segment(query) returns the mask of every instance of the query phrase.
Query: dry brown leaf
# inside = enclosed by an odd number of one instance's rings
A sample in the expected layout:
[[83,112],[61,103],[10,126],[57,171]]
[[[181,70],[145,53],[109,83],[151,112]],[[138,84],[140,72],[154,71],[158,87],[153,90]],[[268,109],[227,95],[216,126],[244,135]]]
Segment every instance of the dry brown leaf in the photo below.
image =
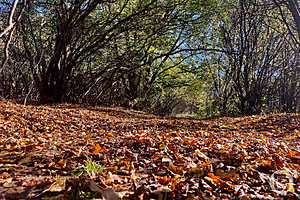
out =
[[64,190],[65,190],[66,184],[66,179],[58,178],[59,179],[55,179],[57,180],[50,186],[48,190],[51,192],[60,192]]

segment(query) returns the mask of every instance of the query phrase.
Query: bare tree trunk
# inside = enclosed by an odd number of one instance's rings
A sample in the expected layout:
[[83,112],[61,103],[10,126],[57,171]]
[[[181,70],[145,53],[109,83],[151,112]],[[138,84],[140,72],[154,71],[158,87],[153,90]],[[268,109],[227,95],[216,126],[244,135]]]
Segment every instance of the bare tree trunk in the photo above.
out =
[[14,24],[13,19],[14,13],[18,3],[18,0],[15,0],[12,7],[10,11],[9,20],[7,28],[6,28],[0,33],[0,37],[3,37],[1,36],[5,35],[14,27],[15,23]]
[[5,66],[8,60],[9,56],[9,45],[12,39],[14,30],[15,30],[15,25],[20,19],[23,12],[25,8],[26,2],[26,0],[24,0],[23,5],[23,7],[17,18],[16,22],[13,22],[13,18],[18,2],[18,0],[15,0],[11,9],[10,12],[9,18],[8,27],[3,30],[0,34],[0,38],[1,37],[9,33],[8,39],[7,40],[5,44],[4,51],[4,59],[1,64],[0,67],[0,73],[1,73]]
[[[300,49],[299,47],[296,53],[296,75],[296,112],[299,113],[300,113]],[[299,1],[297,0],[288,0],[288,7],[291,12],[295,22],[298,34],[299,41],[300,41],[300,12]],[[298,47],[300,44],[298,41]]]
[[295,22],[296,24],[299,39],[300,41],[300,12],[299,1],[297,0],[288,0],[288,7],[292,14]]

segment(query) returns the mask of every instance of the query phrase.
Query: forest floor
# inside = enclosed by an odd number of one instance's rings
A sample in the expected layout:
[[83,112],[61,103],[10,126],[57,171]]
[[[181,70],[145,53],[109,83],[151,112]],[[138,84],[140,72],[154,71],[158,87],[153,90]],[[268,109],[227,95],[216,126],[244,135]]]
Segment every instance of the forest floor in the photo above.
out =
[[88,106],[65,104],[42,106],[25,106],[6,101],[0,101],[0,199],[104,199],[108,200],[121,199],[271,199],[300,199],[300,115],[292,114],[274,114],[233,118],[226,117],[210,120],[201,120],[166,118],[162,118],[140,112],[117,108]]

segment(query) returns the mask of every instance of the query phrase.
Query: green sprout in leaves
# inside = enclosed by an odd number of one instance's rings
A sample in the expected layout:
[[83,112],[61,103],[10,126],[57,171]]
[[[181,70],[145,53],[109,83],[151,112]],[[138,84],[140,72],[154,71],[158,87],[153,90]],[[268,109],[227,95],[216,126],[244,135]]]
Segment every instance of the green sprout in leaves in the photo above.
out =
[[74,174],[74,176],[80,176],[89,175],[91,178],[100,173],[101,173],[104,167],[104,166],[95,161],[91,160],[92,159],[88,159],[85,161],[85,165],[81,168],[75,168],[77,169],[73,170]]

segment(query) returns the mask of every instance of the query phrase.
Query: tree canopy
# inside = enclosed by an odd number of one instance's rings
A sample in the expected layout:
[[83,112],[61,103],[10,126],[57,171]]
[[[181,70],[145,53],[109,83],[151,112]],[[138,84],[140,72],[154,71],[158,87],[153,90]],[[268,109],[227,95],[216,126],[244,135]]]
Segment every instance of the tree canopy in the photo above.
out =
[[129,106],[163,115],[170,115],[178,112],[197,113],[204,116],[238,114],[249,114],[279,111],[296,112],[299,107],[299,32],[299,5],[296,0],[284,1],[272,0],[264,1],[260,0],[250,1],[233,0],[227,1],[213,0],[64,0],[22,1],[2,0],[0,10],[2,21],[0,25],[1,36],[0,47],[5,51],[1,54],[0,95],[6,98],[38,99],[42,103],[65,102]]

